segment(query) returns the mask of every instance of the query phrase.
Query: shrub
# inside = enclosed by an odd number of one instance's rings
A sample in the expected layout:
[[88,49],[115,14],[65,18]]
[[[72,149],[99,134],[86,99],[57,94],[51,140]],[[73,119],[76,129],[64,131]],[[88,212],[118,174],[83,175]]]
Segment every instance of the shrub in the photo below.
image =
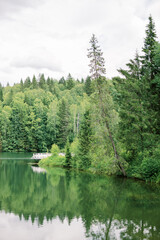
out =
[[51,148],[51,152],[53,156],[58,156],[59,152],[60,152],[59,147],[55,144],[53,144]]
[[141,168],[141,174],[143,178],[147,180],[147,179],[149,180],[157,178],[157,177],[160,173],[160,159],[158,159],[151,157],[150,158],[148,157],[146,158],[142,161]]

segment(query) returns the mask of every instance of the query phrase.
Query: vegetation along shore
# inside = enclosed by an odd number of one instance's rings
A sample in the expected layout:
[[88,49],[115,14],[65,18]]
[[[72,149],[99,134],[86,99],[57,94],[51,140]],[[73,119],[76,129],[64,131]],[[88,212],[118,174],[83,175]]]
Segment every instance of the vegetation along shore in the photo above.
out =
[[[43,73],[38,77],[28,78],[13,86],[0,87],[0,151],[7,152],[43,152],[52,151],[52,156],[38,162],[40,166],[59,166],[108,174],[116,174],[125,176],[138,178],[149,181],[160,182],[160,43],[157,39],[154,22],[151,16],[148,19],[142,52],[140,56],[136,51],[135,58],[130,60],[126,65],[126,69],[119,69],[120,76],[115,77],[111,79],[106,78],[105,60],[97,39],[93,33],[90,42],[90,47],[88,51],[90,74],[86,79],[74,79],[70,73],[66,79],[63,76],[59,81],[52,78],[46,78]],[[65,156],[58,154],[65,151]]]

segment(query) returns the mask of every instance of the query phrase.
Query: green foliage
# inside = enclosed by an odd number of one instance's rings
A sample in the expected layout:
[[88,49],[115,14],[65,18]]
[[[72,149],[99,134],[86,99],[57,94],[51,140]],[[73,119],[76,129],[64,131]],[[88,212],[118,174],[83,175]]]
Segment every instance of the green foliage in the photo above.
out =
[[75,138],[73,142],[72,142],[70,147],[71,153],[73,153],[75,156],[78,152],[79,139],[77,138]]
[[92,87],[91,77],[90,79],[89,75],[86,79],[84,86],[84,89],[87,95],[90,96],[93,92],[93,88],[92,90],[93,85]]
[[146,31],[146,36],[144,43],[143,51],[144,55],[139,57],[137,53],[135,59],[130,61],[127,65],[128,69],[126,70],[120,69],[119,72],[123,75],[123,79],[118,77],[113,79],[113,83],[116,91],[114,89],[114,100],[116,103],[120,118],[117,139],[125,151],[123,154],[124,158],[128,161],[129,165],[128,173],[133,176],[145,179],[152,179],[158,173],[157,170],[158,166],[157,157],[155,157],[155,149],[158,148],[160,131],[159,122],[160,111],[159,90],[159,65],[158,58],[159,50],[156,38],[155,26],[151,16],[150,15]]
[[68,168],[72,167],[71,166],[72,157],[71,154],[70,149],[70,145],[68,141],[67,142],[66,147],[65,160],[65,166]]
[[149,180],[155,180],[158,176],[160,173],[160,159],[158,159],[150,157],[151,158],[147,157],[149,158],[144,158],[141,165],[141,174],[144,179]]
[[[150,15],[148,24],[146,28],[146,36],[144,40],[144,45],[142,49],[143,56],[136,54],[135,58],[130,60],[127,65],[127,70],[122,69],[118,70],[122,77],[116,77],[111,80],[104,78],[105,70],[103,54],[98,44],[94,33],[90,41],[91,46],[88,51],[88,56],[90,60],[90,70],[91,76],[81,80],[76,80],[69,74],[66,80],[63,76],[59,81],[48,77],[46,81],[44,74],[40,74],[37,79],[34,75],[31,82],[29,76],[25,81],[21,80],[20,84],[15,84],[12,88],[8,83],[6,87],[0,86],[0,150],[5,151],[20,151],[45,152],[53,146],[58,146],[62,150],[66,145],[66,158],[58,156],[59,150],[50,150],[55,154],[51,157],[43,161],[50,165],[58,165],[90,170],[94,172],[104,172],[108,174],[121,173],[132,177],[136,177],[149,180],[154,178],[158,182],[160,181],[159,164],[159,144],[160,126],[159,122],[160,116],[160,44],[156,39],[155,25]],[[71,152],[73,155],[71,163]],[[67,140],[72,144],[68,145]]]
[[91,164],[90,151],[91,146],[92,142],[92,133],[91,122],[91,118],[89,110],[87,110],[84,115],[83,120],[82,119],[79,135],[78,137],[79,141],[78,152],[79,164],[79,168],[81,169],[85,169],[89,168]]
[[63,167],[65,166],[65,158],[66,157],[57,155],[53,155],[44,159],[41,159],[38,164],[42,167],[47,166],[54,167],[52,166]]
[[58,156],[59,152],[60,152],[59,147],[55,144],[53,144],[51,148],[51,152],[53,156]]
[[[83,231],[85,231],[85,238],[94,239],[116,239],[115,233],[118,228],[121,239],[159,239],[160,235],[159,229],[160,201],[160,188],[154,184],[145,184],[141,181],[133,181],[129,179],[106,177],[102,175],[96,175],[84,173],[79,173],[60,168],[46,168],[46,172],[34,172],[36,168],[24,163],[24,161],[10,161],[2,160],[0,163],[0,198],[1,200],[0,211],[9,214],[10,211],[15,215],[17,219],[25,221],[28,225],[32,221],[33,225],[40,227],[51,223],[57,223],[57,217],[61,224],[65,222],[69,226],[75,225],[75,218],[81,227],[83,222]],[[28,232],[27,237],[31,236]],[[7,154],[8,157],[12,155]]]
[[90,41],[91,46],[88,50],[88,57],[90,60],[90,65],[89,63],[90,68],[91,78],[94,79],[98,79],[100,77],[104,76],[105,72],[106,74],[105,64],[102,51],[98,45],[98,41],[95,35],[93,34]]
[[63,98],[59,103],[59,110],[57,114],[58,116],[58,128],[59,130],[57,135],[58,139],[58,144],[60,148],[64,148],[65,144],[66,144],[67,138],[69,134],[70,128],[69,130],[70,126],[69,127],[70,120],[70,116],[69,109],[67,101]]

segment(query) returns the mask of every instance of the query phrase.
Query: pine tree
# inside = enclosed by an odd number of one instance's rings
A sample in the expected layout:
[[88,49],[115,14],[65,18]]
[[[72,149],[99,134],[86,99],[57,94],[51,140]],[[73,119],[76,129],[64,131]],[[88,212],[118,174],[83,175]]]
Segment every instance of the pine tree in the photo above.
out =
[[143,153],[144,147],[144,141],[145,129],[147,121],[147,117],[144,111],[143,96],[143,88],[144,88],[141,76],[141,71],[140,60],[138,54],[136,53],[135,59],[131,60],[126,66],[128,67],[127,71],[122,69],[118,70],[123,76],[123,78],[117,77],[113,79],[113,83],[117,92],[118,99],[117,97],[116,101],[118,102],[119,110],[119,116],[120,118],[118,134],[118,140],[124,144],[126,151],[128,155],[128,160],[134,160],[139,153]]
[[104,59],[102,55],[104,55],[103,54],[99,46],[98,47],[98,42],[94,34],[93,34],[91,39],[90,42],[91,46],[88,50],[88,58],[90,58],[90,64],[89,64],[91,76],[92,79],[98,79],[100,77],[104,76],[106,72]]
[[45,74],[41,74],[40,77],[39,82],[39,86],[40,88],[45,89],[45,85],[46,83],[44,75]]
[[0,134],[0,152],[2,152],[2,142],[1,131]]
[[27,78],[24,82],[24,88],[29,88],[31,85],[31,81],[29,77],[27,77]]
[[22,79],[21,78],[20,84],[20,88],[23,93],[24,88],[24,84]]
[[59,80],[59,84],[64,84],[62,85],[66,86],[66,82],[64,77],[63,77]]
[[69,132],[69,123],[70,119],[69,119],[70,117],[68,105],[64,98],[63,98],[59,104],[59,110],[57,114],[58,118],[58,130],[57,139],[59,147],[62,148],[65,146]]
[[142,50],[144,54],[144,56],[142,56],[142,64],[143,74],[145,74],[145,76],[149,78],[150,82],[154,78],[157,71],[157,70],[154,59],[155,55],[155,47],[157,42],[156,39],[157,38],[156,34],[155,25],[153,21],[152,16],[149,16],[149,22],[146,29],[146,37],[144,41],[144,46]]
[[90,96],[91,95],[93,91],[92,86],[91,78],[88,76],[86,79],[84,86],[84,89],[87,95]]
[[1,85],[0,88],[0,101],[3,101],[3,89]]
[[92,131],[91,122],[91,118],[89,110],[87,110],[84,115],[83,119],[81,123],[80,128],[78,139],[79,139],[79,151],[78,149],[79,155],[78,153],[79,159],[79,165],[80,169],[85,169],[91,166],[91,160],[89,155],[90,149],[92,142]]
[[33,89],[37,89],[38,87],[37,81],[35,75],[34,75],[32,79],[32,87]]
[[69,72],[66,82],[66,87],[69,91],[70,90],[75,86],[75,83],[70,73]]
[[[90,69],[91,77],[94,81],[94,87],[95,87],[94,91],[94,95],[95,107],[98,107],[97,113],[98,112],[100,111],[100,122],[104,125],[107,130],[107,137],[109,137],[111,143],[115,158],[115,161],[120,170],[123,174],[124,175],[126,175],[125,170],[122,163],[121,163],[120,159],[116,145],[111,126],[111,122],[113,121],[111,111],[110,111],[112,104],[108,103],[108,99],[112,99],[110,94],[109,89],[106,88],[106,77],[105,79],[104,75],[106,72],[104,61],[103,54],[100,48],[97,44],[98,44],[98,42],[94,34],[93,35],[90,42],[91,44],[91,48],[87,50],[89,51],[88,57],[90,58],[90,65],[89,63]],[[112,100],[109,101],[112,102]]]
[[71,160],[72,158],[70,150],[69,141],[67,141],[66,147],[65,160],[65,166],[68,168],[72,167],[71,166]]
[[146,36],[144,42],[144,46],[142,50],[144,54],[144,56],[142,56],[142,69],[143,79],[142,77],[143,85],[143,100],[145,108],[145,110],[148,116],[148,120],[147,131],[149,135],[150,133],[150,142],[149,140],[147,141],[151,143],[151,132],[154,139],[155,137],[155,140],[152,139],[153,146],[154,146],[157,140],[158,136],[156,137],[155,133],[158,133],[160,129],[159,126],[158,120],[159,116],[159,96],[158,98],[159,92],[159,78],[160,70],[156,60],[157,51],[156,53],[157,42],[156,39],[157,38],[156,33],[154,21],[153,22],[152,16],[149,16],[149,22],[146,29]]

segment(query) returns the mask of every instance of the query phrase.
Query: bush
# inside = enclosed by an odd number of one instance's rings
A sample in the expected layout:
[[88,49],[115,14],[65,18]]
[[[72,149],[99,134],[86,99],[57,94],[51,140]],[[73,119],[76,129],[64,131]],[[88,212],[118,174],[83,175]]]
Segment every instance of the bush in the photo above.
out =
[[53,144],[51,148],[51,152],[53,155],[54,156],[58,156],[59,152],[60,152],[59,147],[55,144]]
[[52,156],[54,155],[51,156],[41,160],[40,159],[39,166],[62,166],[60,167],[65,166],[65,157],[63,156]]
[[142,161],[141,168],[141,174],[144,179],[149,180],[156,179],[160,173],[160,159],[157,159],[152,157],[148,158],[150,157],[146,158]]

